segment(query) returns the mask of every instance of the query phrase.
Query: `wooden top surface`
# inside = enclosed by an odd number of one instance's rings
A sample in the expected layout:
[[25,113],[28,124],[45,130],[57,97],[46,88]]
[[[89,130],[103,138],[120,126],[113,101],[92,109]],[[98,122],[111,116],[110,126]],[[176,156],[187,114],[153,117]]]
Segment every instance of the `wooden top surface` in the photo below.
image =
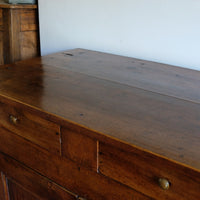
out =
[[16,63],[16,64],[4,66],[0,68],[0,94],[12,98],[41,110],[63,118],[98,132],[115,138],[131,145],[137,146],[188,166],[200,172],[200,72],[151,62],[96,52],[80,49],[70,51],[59,53]]
[[35,4],[12,4],[1,2],[0,3],[0,8],[4,8],[17,9],[33,9],[37,8],[37,5]]

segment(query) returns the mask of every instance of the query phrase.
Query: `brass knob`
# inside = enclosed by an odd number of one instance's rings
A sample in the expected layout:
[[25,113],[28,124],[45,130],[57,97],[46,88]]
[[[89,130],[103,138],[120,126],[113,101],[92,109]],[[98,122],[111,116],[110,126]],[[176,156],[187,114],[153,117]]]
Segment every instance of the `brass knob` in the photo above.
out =
[[15,125],[18,123],[18,118],[12,115],[10,115],[9,118],[10,122]]
[[164,190],[168,190],[170,186],[170,182],[166,179],[164,178],[159,178],[158,181],[160,187]]

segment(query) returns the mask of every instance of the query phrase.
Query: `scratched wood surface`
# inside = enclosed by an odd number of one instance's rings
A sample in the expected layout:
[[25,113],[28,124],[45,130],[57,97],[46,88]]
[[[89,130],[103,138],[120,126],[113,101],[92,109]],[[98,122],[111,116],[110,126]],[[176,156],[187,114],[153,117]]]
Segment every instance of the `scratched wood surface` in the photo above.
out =
[[30,60],[11,65],[1,67],[0,72],[0,94],[24,103],[30,105],[35,108],[62,118],[66,120],[87,128],[114,138],[128,144],[142,148],[191,167],[199,171],[200,169],[200,136],[199,132],[200,128],[200,101],[199,94],[200,72],[178,68],[171,66],[128,58],[94,52],[81,49],[77,49]]

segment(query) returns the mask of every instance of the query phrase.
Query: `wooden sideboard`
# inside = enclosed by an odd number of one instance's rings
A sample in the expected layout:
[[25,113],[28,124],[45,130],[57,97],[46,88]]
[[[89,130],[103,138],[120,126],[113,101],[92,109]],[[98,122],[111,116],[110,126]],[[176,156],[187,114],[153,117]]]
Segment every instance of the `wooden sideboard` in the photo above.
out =
[[126,200],[199,200],[200,196],[200,78],[200,72],[152,62],[81,49],[77,49],[63,52],[3,66],[0,69],[0,190],[0,200],[37,200],[41,199],[52,200]]
[[39,56],[40,52],[39,51],[39,41],[38,22],[37,5],[17,5],[2,3],[0,3],[0,65],[12,63],[21,60],[23,60]]

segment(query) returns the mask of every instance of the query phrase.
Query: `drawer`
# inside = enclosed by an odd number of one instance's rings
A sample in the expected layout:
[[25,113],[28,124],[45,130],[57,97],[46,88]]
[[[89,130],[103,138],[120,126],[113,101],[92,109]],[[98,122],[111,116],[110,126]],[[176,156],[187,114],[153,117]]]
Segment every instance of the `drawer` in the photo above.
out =
[[[46,199],[53,200],[51,199],[58,200],[77,200],[78,195],[58,185],[52,181],[29,168],[23,165],[17,161],[5,155],[0,153],[0,189],[4,190],[5,191],[9,193],[9,199],[12,200],[37,200]],[[1,200],[5,199],[3,196],[3,191],[0,194]],[[2,183],[2,188],[1,186]]]
[[[102,175],[78,164],[68,159],[51,154],[45,150],[40,148],[36,145],[32,144],[28,141],[4,129],[0,130],[0,152],[4,152],[4,155],[8,155],[23,164],[32,169],[36,171],[44,177],[46,177],[57,183],[59,185],[89,200],[153,200],[153,199],[139,192]],[[0,170],[8,171],[7,166],[3,165],[0,158]],[[13,174],[16,176],[23,174],[11,168],[10,172],[14,172]],[[55,200],[60,200],[60,198],[51,198]],[[33,184],[39,186],[34,181]],[[29,177],[28,180],[33,179]],[[11,165],[10,161],[8,161]],[[24,174],[23,179],[24,181]]]
[[[104,175],[120,182],[153,198],[160,200],[172,200],[176,199],[187,200],[199,200],[200,194],[200,173],[198,172],[165,159],[156,156],[150,153],[146,152],[133,148],[129,151],[125,151],[106,144],[100,143],[99,148],[99,172]],[[167,190],[167,185],[169,187]]]
[[24,138],[39,146],[48,150],[49,151],[60,155],[61,151],[60,136],[60,126],[38,115],[40,114],[35,112],[27,106],[25,106],[19,103],[17,103],[10,101],[0,100],[0,127],[1,127],[10,131],[15,134]]

